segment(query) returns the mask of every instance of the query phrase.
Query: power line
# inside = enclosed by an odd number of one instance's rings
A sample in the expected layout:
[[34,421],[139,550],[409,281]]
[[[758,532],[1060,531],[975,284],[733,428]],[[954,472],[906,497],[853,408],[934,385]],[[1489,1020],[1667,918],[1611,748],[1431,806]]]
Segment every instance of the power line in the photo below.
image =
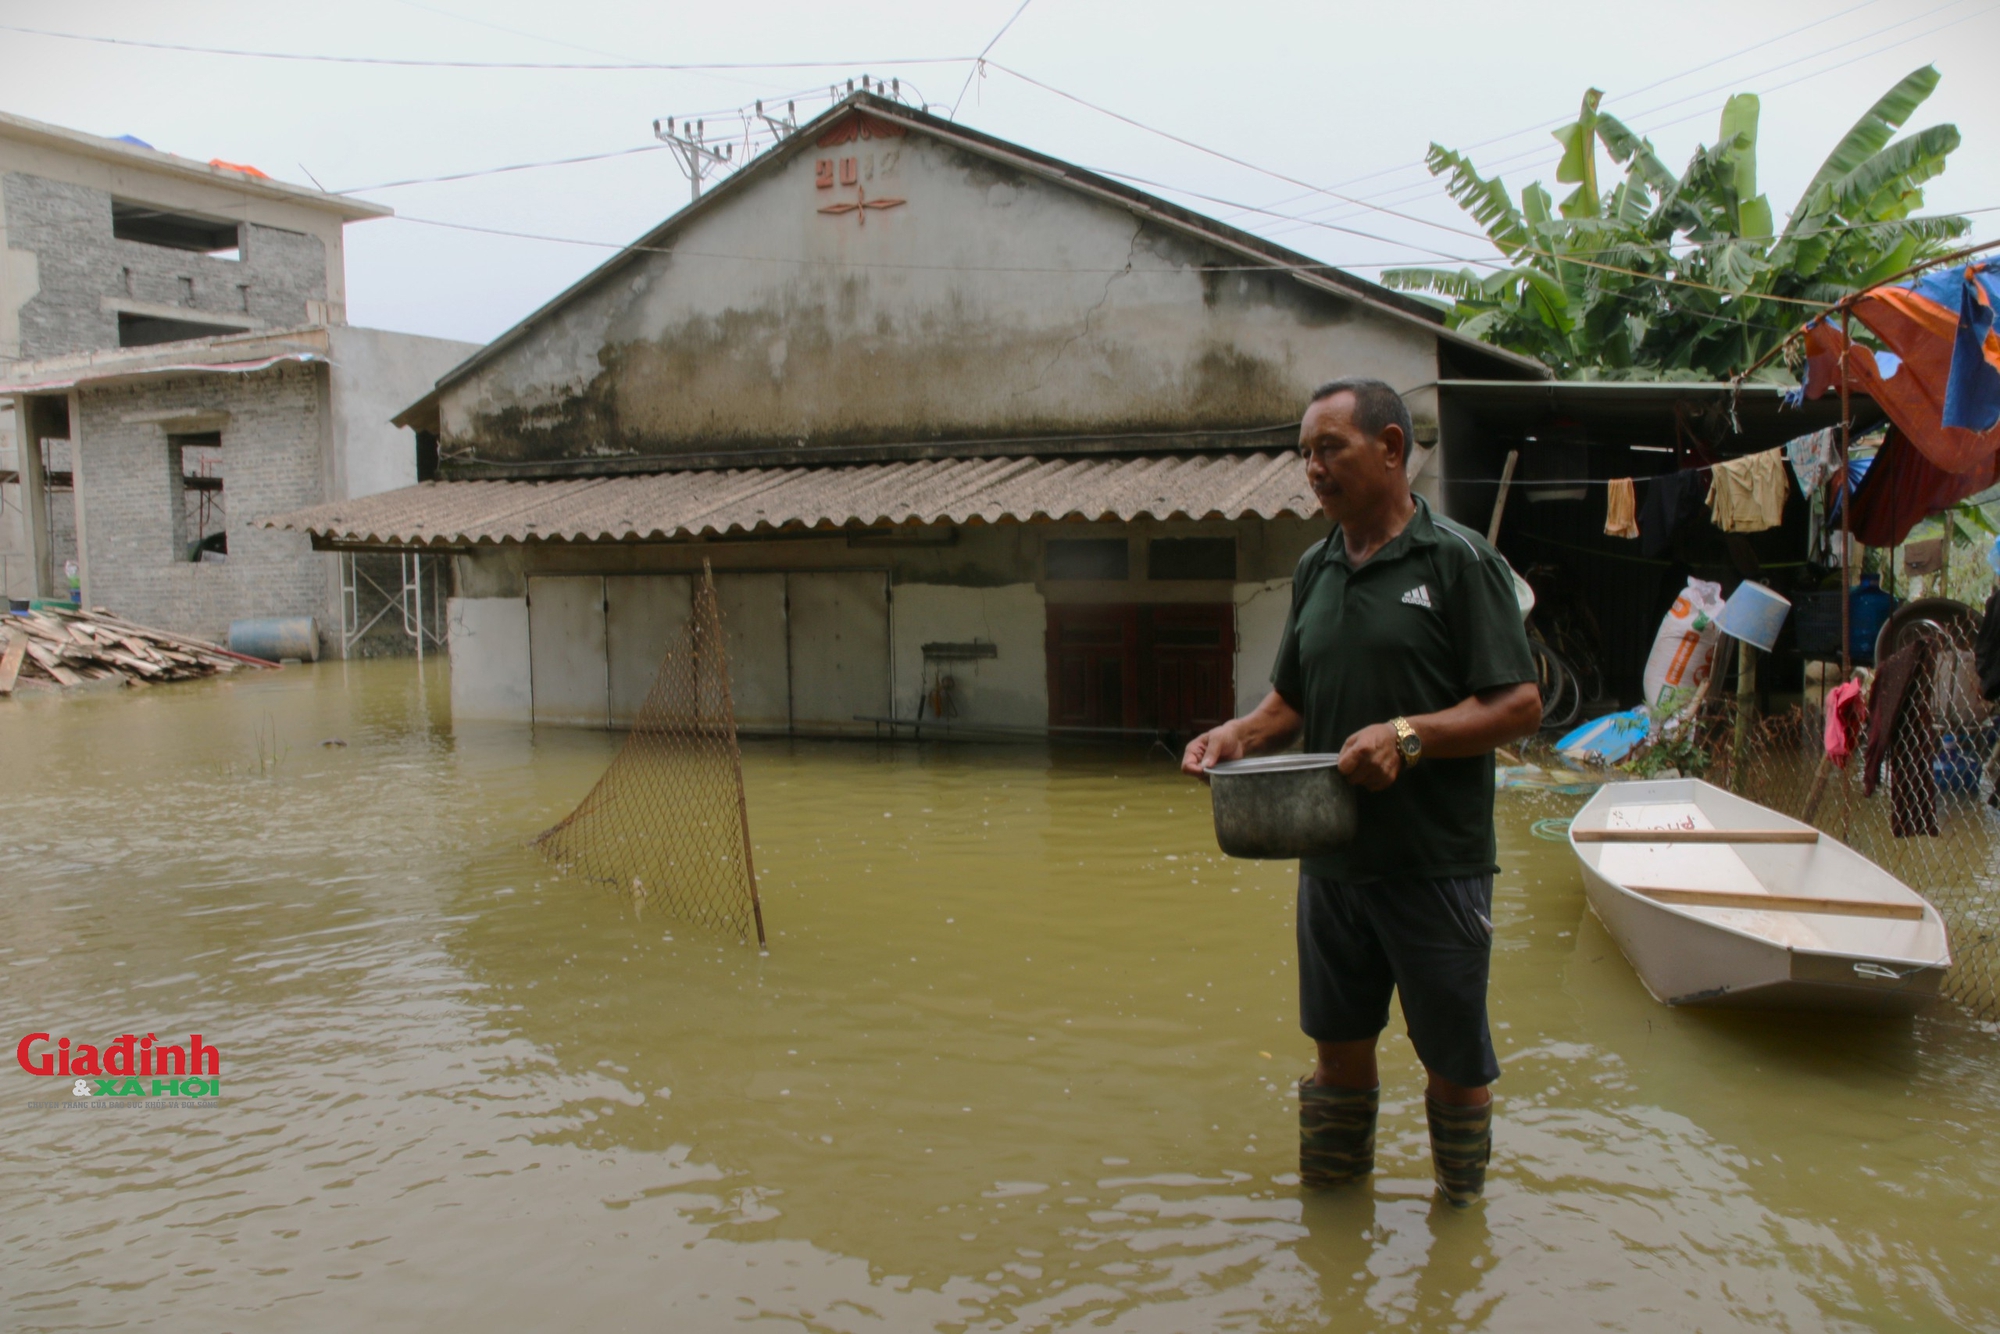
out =
[[[728,261],[826,267],[929,271],[1076,274],[1180,274],[1188,271],[1180,268],[1137,269],[1113,264],[1101,268],[1075,265],[1021,266],[852,261],[798,256],[748,255],[697,251],[681,247],[612,242],[463,223],[398,213],[383,221],[408,223],[506,238],[547,242],[628,253],[670,255]],[[1344,266],[1329,262],[1290,263],[1273,259],[1270,263],[1203,266],[1202,272],[1347,272]],[[1492,262],[1440,254],[1448,261],[1471,263]]]
[[487,29],[593,55],[615,57],[614,53],[519,29],[423,3],[419,0],[399,0],[407,7],[430,13]]
[[999,41],[1021,16],[1032,0],[1021,0],[1021,3],[976,57],[958,96],[955,100],[948,118],[955,121],[959,108],[974,79],[979,75],[985,58]]
[[[992,62],[994,67],[1038,88],[1136,128],[1230,163],[1306,189],[1312,193],[1329,195],[1341,202],[1363,210],[1382,214],[1491,244],[1490,237],[1376,204],[1369,199],[1346,196],[1331,188],[1323,188],[1195,142],[1184,137],[1090,102],[997,62]],[[1535,254],[1558,263],[1568,263],[1604,271],[1621,273],[1653,282],[1685,287],[1694,290],[1708,290],[1724,296],[1742,296],[1730,290],[1700,283],[1648,274],[1580,257],[1559,255],[1531,246],[1520,248],[1526,253]],[[1807,75],[1778,87],[1783,87],[1831,72],[1836,69],[1933,34],[1996,9],[2000,9],[2000,5],[1993,5],[1934,28]],[[1747,77],[1756,77],[1819,57],[1893,30],[1915,20],[1905,19],[1871,33],[1824,48],[1810,55],[1783,62]],[[1950,0],[1946,3],[1917,16],[1917,20],[1963,4],[1966,0]],[[1765,295],[1757,299],[1809,306],[1815,304],[1790,298]],[[1691,99],[1684,97],[1639,114],[1649,115]],[[1296,220],[1320,226],[1319,220],[1309,215]],[[1408,245],[1412,249],[1423,250],[1436,255],[1426,247]],[[1388,238],[1370,237],[1381,241]]]
[[[1219,159],[1265,175],[1342,199],[1366,209],[1491,245],[1489,236],[1325,191],[1294,178],[1146,124],[1020,73],[998,62],[989,62],[996,68],[1034,86],[1099,113]],[[1573,255],[1563,255],[1525,244],[1518,250],[1564,264],[1630,276],[1665,285],[1712,292],[1727,297],[1745,296],[1731,289],[1689,280],[1669,278]],[[1771,295],[1760,295],[1754,299],[1818,308],[1820,303]],[[1435,255],[1443,254],[1412,243],[1390,241]],[[1389,240],[1378,236],[1354,232],[1376,240]]]
[[[1605,101],[1619,101],[1674,82],[1814,28],[1821,28],[1832,22],[1879,2],[1879,0],[1863,0],[1859,3],[1832,15],[1818,16],[1803,25],[1637,88],[1608,96]],[[1461,151],[1469,152],[1530,134],[1555,129],[1569,122],[1571,118],[1564,116],[1474,142]],[[1336,189],[1404,171],[1427,170],[1427,162],[1419,160],[1385,168],[1335,182],[1332,187]],[[1273,201],[1272,208],[1312,197],[1317,191]],[[1516,158],[1543,151],[1538,149],[1526,154],[1515,154]],[[1389,187],[1391,192],[1408,187]]]
[[445,60],[264,51],[191,45],[63,32],[0,23],[0,31],[86,43],[190,54],[297,62],[412,68],[576,72],[685,72],[962,64],[975,58],[966,56],[910,57],[876,59],[739,62],[629,62],[614,63]]
[[[1814,60],[1862,41],[1885,34],[1943,11],[1963,4],[1967,0],[1949,0],[1947,3],[1865,34],[1739,77],[1739,79],[1754,79]],[[1763,90],[1766,95],[1831,72],[1857,62],[1888,51],[1990,12],[1999,6],[1989,6],[1984,9],[1899,40],[1849,59]],[[1412,185],[1392,187],[1373,195],[1362,197],[1355,202],[1363,205],[1403,191],[1403,198],[1396,202],[1404,202],[1425,196],[1434,184],[1434,179]],[[1649,117],[1696,98],[1712,95],[1739,82],[1733,78],[1730,83],[1722,84],[1634,113],[1631,118],[1635,121],[1645,117]],[[1485,165],[1484,171],[1489,175],[1527,159],[1546,158],[1548,150],[1544,146],[1508,155]],[[1721,107],[1711,107],[1671,120],[1642,127],[1642,132],[1649,134],[1719,110]],[[1484,145],[1475,144],[1463,151],[1468,153]],[[1509,135],[1485,143],[1498,142],[1518,135]],[[1548,123],[1552,126],[1568,123],[1566,119]],[[1291,202],[1304,196],[1294,196],[1284,202]],[[1400,167],[1387,170],[1398,171],[1408,169]]]
[[[1250,204],[1110,168],[1091,167],[1092,172],[1153,189],[1181,195],[1246,213],[1259,214],[1270,218],[1297,223],[1304,227],[1315,227],[1346,231],[1323,220],[1279,212],[1274,209]],[[1958,210],[1951,213],[1863,223],[1833,225],[1821,228],[1818,234],[1896,227],[1909,222],[1942,221],[2000,211],[2000,205]],[[1402,242],[1370,236],[1390,244],[1413,248]],[[1470,259],[1456,258],[1456,262],[1476,262]],[[1665,244],[1657,249],[1670,249]]]
[[549,167],[582,164],[664,151],[669,145],[657,143],[597,153],[470,170],[428,177],[413,178],[345,188],[327,193],[350,195],[411,186],[452,182]]

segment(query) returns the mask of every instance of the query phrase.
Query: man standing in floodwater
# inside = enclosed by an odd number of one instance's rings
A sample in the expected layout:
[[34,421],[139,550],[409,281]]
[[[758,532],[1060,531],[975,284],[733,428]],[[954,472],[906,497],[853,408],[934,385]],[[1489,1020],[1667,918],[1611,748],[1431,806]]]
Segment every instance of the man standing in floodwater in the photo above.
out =
[[1302,421],[1300,447],[1310,486],[1335,528],[1299,560],[1270,692],[1256,710],[1193,739],[1183,755],[1183,771],[1198,777],[1219,762],[1281,750],[1302,732],[1307,751],[1339,753],[1338,769],[1358,791],[1358,836],[1338,852],[1301,861],[1297,902],[1301,1027],[1317,1044],[1317,1069],[1299,1082],[1301,1184],[1314,1189],[1362,1179],[1372,1172],[1379,1091],[1376,1050],[1393,990],[1399,994],[1411,1039],[1428,1075],[1426,1102],[1436,1185],[1449,1204],[1467,1206],[1482,1192],[1491,1146],[1491,1083],[1499,1074],[1486,1014],[1495,859],[1493,750],[1538,728],[1542,708],[1509,565],[1484,539],[1432,511],[1409,487],[1405,465],[1413,427],[1402,397],[1383,381],[1352,377],[1319,387]]

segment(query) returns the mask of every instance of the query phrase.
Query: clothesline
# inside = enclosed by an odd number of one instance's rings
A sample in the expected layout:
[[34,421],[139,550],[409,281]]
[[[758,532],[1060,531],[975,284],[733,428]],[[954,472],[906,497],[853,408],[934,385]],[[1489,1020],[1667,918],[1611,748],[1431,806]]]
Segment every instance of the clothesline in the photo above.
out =
[[[1652,474],[1634,475],[1621,478],[1547,478],[1516,475],[1509,479],[1497,478],[1469,478],[1447,477],[1448,485],[1498,485],[1504,480],[1509,480],[1511,484],[1525,488],[1560,486],[1606,485],[1615,481],[1631,481],[1637,483],[1689,473],[1709,471],[1746,458],[1755,458],[1758,454],[1750,454],[1717,463],[1699,464]],[[1855,447],[1875,447],[1879,442],[1869,440],[1868,436],[1886,432],[1886,427],[1876,426],[1853,441]],[[1776,446],[1758,453],[1781,452],[1786,446]]]
[[[1685,562],[1628,555],[1612,550],[1566,542],[1532,533],[1520,533],[1518,539],[1541,545],[1580,553],[1596,558],[1660,568],[1689,568],[1697,572],[1734,570],[1733,566],[1720,561]],[[1762,570],[1793,569],[1805,569],[1811,567],[1808,561],[1773,562],[1760,560],[1757,567]]]

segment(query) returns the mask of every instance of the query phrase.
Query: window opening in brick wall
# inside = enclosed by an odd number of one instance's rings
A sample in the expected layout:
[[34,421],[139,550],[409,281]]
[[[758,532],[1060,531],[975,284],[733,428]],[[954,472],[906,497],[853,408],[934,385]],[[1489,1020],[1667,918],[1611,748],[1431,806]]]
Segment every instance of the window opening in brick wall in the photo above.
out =
[[180,213],[137,202],[113,199],[113,237],[143,244],[204,254],[216,259],[239,260],[241,256],[241,230],[238,222]]
[[1045,552],[1045,575],[1048,580],[1122,580],[1129,578],[1128,545],[1124,538],[1093,539],[1053,539],[1047,542]]
[[159,317],[122,312],[118,316],[119,346],[128,348],[241,333],[246,331],[243,326]]
[[1236,545],[1233,537],[1186,537],[1182,538],[1157,538],[1150,541],[1148,551],[1148,579],[1153,580],[1234,580],[1236,576]]
[[175,547],[178,559],[190,562],[214,563],[225,561],[228,554],[223,462],[220,432],[169,436],[170,467],[176,499]]

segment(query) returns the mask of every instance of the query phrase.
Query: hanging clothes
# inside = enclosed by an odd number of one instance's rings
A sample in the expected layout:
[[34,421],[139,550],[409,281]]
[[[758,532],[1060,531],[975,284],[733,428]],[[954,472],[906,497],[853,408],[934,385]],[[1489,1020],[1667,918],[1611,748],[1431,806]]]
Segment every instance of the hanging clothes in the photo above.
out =
[[1867,713],[1868,722],[1863,777],[1863,796],[1872,796],[1879,784],[1882,765],[1887,758],[1892,735],[1911,690],[1911,679],[1916,669],[1920,643],[1914,643],[1892,654],[1877,666],[1869,697]]
[[1839,461],[1840,445],[1838,428],[1828,428],[1797,437],[1784,446],[1784,452],[1802,496],[1812,498],[1836,472]]
[[1863,796],[1871,796],[1879,785],[1882,763],[1890,760],[1891,832],[1894,838],[1939,836],[1937,789],[1932,763],[1936,757],[1937,729],[1931,703],[1932,650],[1928,640],[1920,637],[1881,663],[1870,694],[1863,787]]
[[1857,682],[1848,681],[1834,687],[1826,696],[1824,739],[1826,753],[1836,767],[1844,768],[1864,728],[1867,715],[1861,687]]
[[1607,485],[1607,509],[1604,535],[1637,540],[1641,535],[1637,517],[1636,490],[1632,478],[1611,479]]
[[1649,479],[1639,517],[1642,555],[1651,558],[1663,557],[1669,550],[1673,538],[1699,511],[1708,479],[1705,472],[1691,470],[1655,476]]
[[1953,474],[1936,467],[1899,428],[1892,430],[1853,494],[1853,509],[1848,525],[1858,540],[1871,547],[1890,548],[1900,545],[1918,522],[1957,503],[1987,485],[1986,473]]
[[1724,533],[1748,533],[1766,531],[1781,524],[1788,491],[1781,450],[1775,449],[1718,464],[1713,470],[1713,484],[1709,499],[1711,519]]

